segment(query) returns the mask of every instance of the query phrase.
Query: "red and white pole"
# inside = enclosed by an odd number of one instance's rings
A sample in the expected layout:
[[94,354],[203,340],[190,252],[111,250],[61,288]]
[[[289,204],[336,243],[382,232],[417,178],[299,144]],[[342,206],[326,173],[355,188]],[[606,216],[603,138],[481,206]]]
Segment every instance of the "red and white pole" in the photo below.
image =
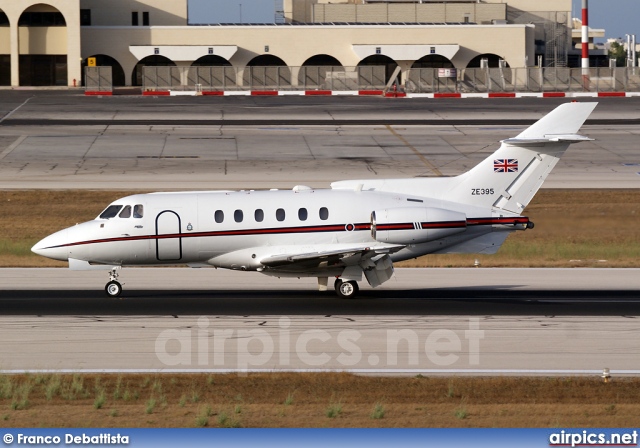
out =
[[588,0],[582,0],[582,62],[581,64],[582,68],[583,82],[585,90],[589,90],[589,37],[588,14]]

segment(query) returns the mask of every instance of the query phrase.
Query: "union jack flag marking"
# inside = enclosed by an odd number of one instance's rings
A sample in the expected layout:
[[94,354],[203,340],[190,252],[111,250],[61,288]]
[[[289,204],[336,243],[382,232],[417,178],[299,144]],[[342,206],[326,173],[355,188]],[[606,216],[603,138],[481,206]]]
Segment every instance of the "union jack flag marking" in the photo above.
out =
[[518,159],[494,159],[494,172],[506,173],[509,172],[513,173],[518,172]]

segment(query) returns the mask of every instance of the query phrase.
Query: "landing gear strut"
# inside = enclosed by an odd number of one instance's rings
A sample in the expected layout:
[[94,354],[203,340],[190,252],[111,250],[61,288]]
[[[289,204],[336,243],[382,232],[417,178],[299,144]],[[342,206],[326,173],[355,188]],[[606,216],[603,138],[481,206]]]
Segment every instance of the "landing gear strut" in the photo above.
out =
[[335,282],[334,287],[338,297],[348,299],[354,298],[359,292],[359,288],[357,282],[352,280],[350,281],[344,281],[338,278]]
[[117,280],[119,275],[118,271],[121,267],[115,267],[109,272],[110,281],[106,284],[105,289],[106,294],[111,297],[118,297],[122,292],[122,286]]

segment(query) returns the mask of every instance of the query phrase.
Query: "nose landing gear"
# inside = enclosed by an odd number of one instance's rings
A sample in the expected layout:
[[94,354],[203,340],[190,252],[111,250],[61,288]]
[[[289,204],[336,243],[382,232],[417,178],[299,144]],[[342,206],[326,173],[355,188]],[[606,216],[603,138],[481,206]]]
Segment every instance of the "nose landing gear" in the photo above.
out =
[[117,280],[119,275],[118,271],[121,267],[115,267],[109,272],[110,281],[106,284],[105,289],[106,294],[111,297],[118,297],[122,292],[122,286]]

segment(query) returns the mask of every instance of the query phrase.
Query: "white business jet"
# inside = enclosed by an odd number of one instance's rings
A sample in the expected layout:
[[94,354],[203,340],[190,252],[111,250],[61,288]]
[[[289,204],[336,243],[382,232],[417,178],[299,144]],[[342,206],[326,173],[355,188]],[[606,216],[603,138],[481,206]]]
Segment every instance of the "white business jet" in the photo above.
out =
[[359,292],[358,282],[364,278],[374,288],[393,277],[393,262],[429,254],[460,253],[494,254],[511,232],[531,228],[534,224],[521,214],[570,143],[592,140],[576,134],[598,103],[571,103],[561,105],[514,138],[503,140],[500,148],[470,171],[455,177],[339,181],[332,184],[330,189],[314,189],[299,185],[290,190],[153,193],[128,196],[113,202],[95,219],[57,232],[38,242],[31,250],[39,255],[68,262],[71,269],[106,269],[111,279],[104,288],[109,296],[120,296],[123,287],[118,281],[119,269],[124,266],[188,264],[193,267],[209,266],[260,273],[278,277],[317,277],[319,290],[326,290],[329,277],[335,277],[335,291],[341,298],[352,298]]

